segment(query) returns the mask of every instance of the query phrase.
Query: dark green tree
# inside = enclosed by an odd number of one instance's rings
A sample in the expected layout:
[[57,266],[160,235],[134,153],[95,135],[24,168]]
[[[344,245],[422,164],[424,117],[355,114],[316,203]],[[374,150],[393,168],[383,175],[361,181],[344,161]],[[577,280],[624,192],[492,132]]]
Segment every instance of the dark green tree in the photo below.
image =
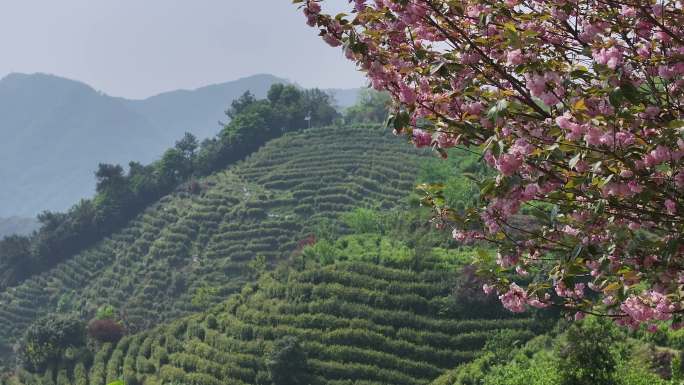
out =
[[267,361],[267,366],[270,374],[271,380],[274,385],[305,385],[309,383],[309,370],[306,353],[296,337],[288,336],[278,341],[277,341]]
[[380,92],[370,89],[365,89],[360,94],[356,104],[345,111],[344,119],[346,123],[352,124],[365,123],[382,123],[387,119],[391,105],[391,98],[389,94],[384,92]]
[[611,349],[617,342],[617,331],[606,321],[592,318],[571,325],[557,346],[558,366],[562,381],[561,385],[615,385],[616,358]]
[[95,174],[97,182],[96,185],[96,191],[101,193],[104,192],[121,190],[125,185],[125,176],[123,167],[119,165],[100,163]]
[[30,238],[25,236],[13,235],[4,238],[0,242],[0,288],[4,288],[15,284],[26,277],[30,273],[31,267],[31,255],[30,246],[31,248]]
[[232,102],[230,108],[225,111],[226,115],[231,119],[235,118],[236,116],[240,114],[248,107],[255,102],[256,102],[256,98],[254,96],[250,91],[246,91],[237,99]]
[[97,207],[96,222],[105,228],[112,229],[116,226],[121,219],[126,209],[130,195],[129,185],[125,175],[123,167],[119,165],[105,164],[100,163],[95,174],[97,181],[96,187],[97,195],[95,199],[95,204]]
[[195,157],[198,146],[198,142],[196,137],[192,134],[187,131],[181,139],[175,143],[175,148],[179,150],[186,159],[191,160]]
[[305,128],[307,124],[305,118],[310,114],[304,102],[302,91],[293,85],[276,84],[272,86],[268,93],[267,101],[277,119],[270,120],[271,124],[268,124],[270,128],[282,132]]
[[326,126],[331,124],[341,116],[334,107],[335,102],[333,97],[327,93],[319,89],[311,89],[309,90],[305,90],[303,96],[303,111],[307,113],[311,119],[311,126],[315,127]]
[[133,197],[132,203],[138,208],[145,205],[148,202],[157,197],[160,192],[158,175],[153,165],[143,165],[138,162],[130,162],[128,175],[127,177],[130,191]]
[[67,222],[69,218],[67,213],[60,213],[45,211],[36,217],[41,224],[41,230],[32,238],[31,251],[32,256],[37,262],[50,264],[52,261],[57,260],[65,253],[65,248],[68,248],[68,245],[63,244],[62,241],[68,233],[68,226]]
[[78,349],[84,347],[86,342],[85,326],[83,322],[76,318],[61,316],[48,316],[37,321],[30,326],[25,333],[22,338],[18,352],[18,359],[20,364],[26,369],[33,372],[41,372],[49,365],[58,363],[62,360],[68,357],[67,350],[72,349]]
[[171,148],[165,151],[161,159],[157,164],[157,171],[159,175],[162,189],[165,190],[172,188],[189,176],[192,171],[192,165],[184,155],[182,151],[177,148]]
[[268,101],[273,105],[281,105],[292,106],[298,104],[302,98],[302,94],[300,90],[295,86],[291,85],[279,84],[274,84],[269,90],[267,96]]

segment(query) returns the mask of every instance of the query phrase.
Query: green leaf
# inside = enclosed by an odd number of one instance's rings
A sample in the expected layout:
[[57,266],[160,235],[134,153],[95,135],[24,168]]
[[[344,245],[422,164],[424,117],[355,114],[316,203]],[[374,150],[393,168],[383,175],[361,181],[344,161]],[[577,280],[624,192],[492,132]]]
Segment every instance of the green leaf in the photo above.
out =
[[595,205],[594,209],[594,213],[597,215],[602,215],[605,209],[605,203],[604,201],[600,201]]
[[559,206],[554,204],[549,215],[549,220],[550,218],[551,222],[556,222],[554,221],[558,218],[559,210]]
[[389,113],[385,122],[385,127],[389,128],[392,127],[393,127],[393,123],[395,118],[395,116],[393,113]]
[[410,121],[410,117],[408,113],[409,112],[403,111],[395,115],[393,120],[393,124],[394,128],[395,129],[399,132],[400,132],[409,125]]
[[589,75],[587,68],[586,68],[582,66],[577,66],[570,74],[572,78],[584,78],[588,76],[586,75]]
[[432,75],[434,75],[440,71],[445,65],[446,64],[442,61],[436,63],[434,63],[431,68],[430,73]]
[[609,101],[613,107],[619,108],[622,103],[624,99],[624,95],[622,89],[619,87],[614,88],[609,95]]
[[612,174],[607,177],[602,179],[600,183],[599,182],[599,187],[601,188],[608,184],[612,180],[615,175],[616,174]]
[[496,180],[487,180],[489,181],[485,182],[481,188],[480,192],[480,196],[486,196],[495,189],[496,184]]
[[507,100],[503,99],[497,102],[493,107],[491,107],[487,114],[487,117],[492,120],[495,120],[508,108],[509,104]]
[[428,193],[435,194],[442,193],[444,189],[444,184],[421,184],[417,186],[417,189]]
[[582,252],[584,248],[584,246],[580,244],[580,245],[575,246],[571,255],[571,259],[573,260],[577,258]]
[[514,24],[509,22],[504,24],[504,33],[507,39],[507,42],[509,46],[520,46],[519,42],[520,40],[519,35]]
[[618,282],[613,282],[605,287],[604,290],[605,291],[615,291],[621,288],[622,286],[622,284]]
[[549,215],[546,213],[542,211],[538,210],[532,210],[531,213],[534,217],[544,222],[545,224],[549,219]]
[[507,31],[513,32],[513,33],[517,32],[515,24],[514,24],[511,22],[508,22],[504,23],[504,29]]
[[460,175],[476,183],[479,183],[480,181],[480,176],[476,174],[467,172],[464,172],[460,174]]
[[636,87],[632,83],[626,82],[619,87],[624,97],[632,103],[637,104],[641,102],[642,96]]
[[570,168],[574,168],[581,159],[582,154],[580,153],[579,153],[569,160],[569,164],[568,164]]
[[674,128],[672,129],[684,127],[684,120],[672,120],[667,123],[667,127],[670,128]]

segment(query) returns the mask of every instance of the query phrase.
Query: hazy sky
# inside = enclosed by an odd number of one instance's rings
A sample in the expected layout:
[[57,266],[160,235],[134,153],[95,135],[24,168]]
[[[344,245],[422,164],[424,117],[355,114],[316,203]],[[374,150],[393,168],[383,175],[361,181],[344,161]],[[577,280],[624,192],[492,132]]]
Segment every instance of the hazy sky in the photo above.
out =
[[[343,56],[340,50],[328,47],[316,35],[316,31],[305,24],[305,19],[290,0],[0,0],[0,78],[11,72],[44,72],[79,80],[111,95],[138,98],[177,88],[193,88],[259,73],[269,73],[295,81],[305,87],[355,87],[365,84],[363,78]],[[328,0],[331,4],[339,6],[347,4],[347,0]]]

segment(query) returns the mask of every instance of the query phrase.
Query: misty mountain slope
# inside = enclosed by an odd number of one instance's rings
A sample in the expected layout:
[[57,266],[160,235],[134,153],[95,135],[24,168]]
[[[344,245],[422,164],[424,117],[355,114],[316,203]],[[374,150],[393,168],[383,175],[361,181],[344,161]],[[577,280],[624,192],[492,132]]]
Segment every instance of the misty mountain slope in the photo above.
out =
[[[130,100],[108,96],[83,83],[46,74],[12,74],[0,80],[0,210],[0,217],[18,216],[31,217],[44,210],[63,211],[80,199],[93,195],[95,184],[94,172],[99,162],[126,164],[131,161],[147,163],[157,158],[186,132],[191,132],[201,139],[212,136],[220,130],[218,122],[226,119],[224,112],[233,100],[249,90],[258,98],[264,98],[271,85],[288,81],[269,75],[257,75],[233,81],[192,90],[181,90],[164,93],[142,100]],[[348,106],[352,96],[359,90],[334,90],[332,94],[341,95],[341,106]]]
[[332,95],[335,99],[337,107],[342,110],[352,106],[358,101],[359,94],[362,89],[356,88],[350,89],[326,89],[325,91]]
[[259,99],[265,98],[271,85],[279,83],[289,83],[288,81],[271,75],[262,74],[248,77],[225,83],[207,86],[194,90],[180,90],[163,93],[143,100],[123,100],[129,107],[163,129],[165,134],[171,138],[180,138],[184,132],[191,132],[200,139],[214,136],[219,130],[219,120],[226,121],[224,113],[229,106],[231,101],[239,97],[248,90]]
[[38,229],[39,225],[36,219],[32,218],[14,217],[8,218],[0,218],[0,238],[10,235],[17,234],[21,235],[25,235],[29,234]]
[[143,116],[132,110],[120,101],[102,94],[84,84],[47,75],[25,75],[13,74],[0,81],[0,176],[3,185],[0,191],[0,216],[32,216],[44,209],[65,209],[81,197],[91,194],[94,189],[94,170],[98,162],[126,162],[131,159],[139,159],[144,162],[151,161],[165,146],[161,132]]
[[111,304],[127,313],[127,327],[132,331],[149,328],[159,322],[202,310],[203,305],[195,300],[205,287],[215,288],[210,299],[223,298],[239,289],[250,276],[249,262],[259,255],[272,262],[289,257],[298,244],[316,229],[318,220],[333,220],[340,214],[358,206],[392,207],[412,189],[419,161],[425,152],[412,149],[403,140],[381,130],[364,128],[326,128],[292,133],[271,141],[246,160],[226,170],[182,187],[147,210],[119,232],[52,269],[0,293],[0,347],[9,345],[37,318],[56,311],[90,315],[102,304]]

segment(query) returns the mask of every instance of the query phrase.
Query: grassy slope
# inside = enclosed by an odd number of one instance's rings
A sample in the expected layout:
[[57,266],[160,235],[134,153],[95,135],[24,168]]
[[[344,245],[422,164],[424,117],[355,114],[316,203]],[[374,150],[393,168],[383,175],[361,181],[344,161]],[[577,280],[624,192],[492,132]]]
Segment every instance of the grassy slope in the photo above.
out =
[[312,231],[316,218],[330,218],[357,205],[376,205],[391,207],[412,188],[419,154],[400,140],[382,132],[365,129],[317,129],[288,135],[271,142],[247,160],[225,171],[200,181],[202,193],[190,194],[186,186],[152,206],[120,232],[53,269],[0,294],[0,346],[6,350],[33,320],[50,312],[76,312],[88,317],[101,304],[110,303],[125,312],[129,329],[135,331],[145,329],[165,320],[177,318],[202,309],[192,305],[192,296],[204,285],[220,288],[213,297],[223,298],[239,289],[248,277],[246,264],[257,255],[264,255],[272,261],[288,257],[299,241]]
[[326,267],[310,266],[300,271],[282,269],[266,274],[255,284],[249,284],[238,294],[206,313],[187,317],[139,334],[126,337],[115,346],[106,344],[100,348],[92,363],[77,363],[75,367],[50,369],[44,375],[23,379],[24,383],[47,385],[54,381],[75,384],[103,385],[121,378],[127,385],[168,383],[202,385],[225,384],[256,384],[267,375],[265,359],[275,340],[287,336],[298,336],[307,353],[310,371],[314,376],[313,384],[413,385],[427,384],[458,364],[472,359],[496,329],[513,329],[523,342],[538,333],[531,318],[469,319],[442,312],[453,285],[453,272],[428,272],[418,273],[356,262],[334,264]]

